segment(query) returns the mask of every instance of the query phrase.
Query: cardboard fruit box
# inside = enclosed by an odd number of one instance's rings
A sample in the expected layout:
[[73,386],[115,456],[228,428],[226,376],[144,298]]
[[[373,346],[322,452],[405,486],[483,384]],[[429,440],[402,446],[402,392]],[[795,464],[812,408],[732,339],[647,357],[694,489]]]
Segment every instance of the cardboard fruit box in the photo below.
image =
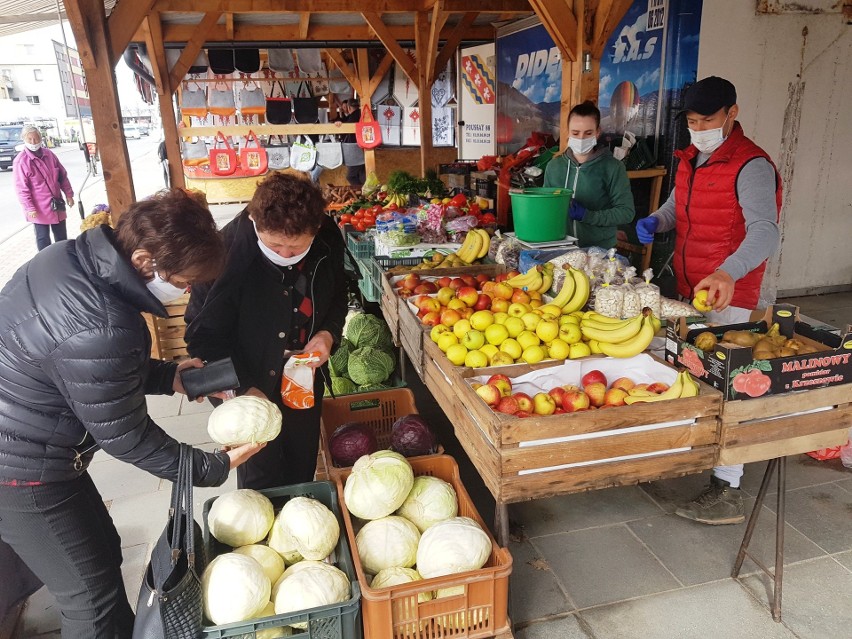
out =
[[[852,327],[848,327],[838,335],[819,329],[799,320],[798,306],[778,304],[767,309],[763,318],[758,321],[722,326],[688,326],[683,320],[668,325],[666,339],[666,361],[686,366],[693,375],[722,391],[726,400],[742,400],[852,382]],[[796,339],[819,350],[819,352],[768,359],[754,359],[751,348],[721,341],[724,333],[730,330],[757,332],[766,332],[773,323],[778,323],[782,336]],[[705,352],[694,345],[695,338],[702,332],[712,332],[720,341],[711,351]]]

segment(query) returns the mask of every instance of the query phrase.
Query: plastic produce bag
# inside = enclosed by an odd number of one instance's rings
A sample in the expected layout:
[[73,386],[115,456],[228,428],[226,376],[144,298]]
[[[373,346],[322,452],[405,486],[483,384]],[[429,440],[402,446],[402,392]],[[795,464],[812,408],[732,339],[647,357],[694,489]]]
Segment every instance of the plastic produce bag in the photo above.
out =
[[611,318],[621,319],[623,309],[624,293],[621,286],[610,284],[615,275],[616,271],[615,266],[611,265],[605,270],[603,283],[597,292],[594,304],[594,309],[596,312]]
[[653,270],[650,268],[643,272],[644,283],[633,287],[639,297],[639,300],[642,308],[649,307],[656,317],[660,318],[662,313],[661,308],[661,296],[659,288],[650,282],[653,277]]

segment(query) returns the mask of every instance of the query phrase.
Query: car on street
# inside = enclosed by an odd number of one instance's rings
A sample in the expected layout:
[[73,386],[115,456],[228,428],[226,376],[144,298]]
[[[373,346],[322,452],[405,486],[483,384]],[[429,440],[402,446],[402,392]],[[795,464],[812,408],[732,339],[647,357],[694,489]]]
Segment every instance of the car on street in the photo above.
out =
[[124,124],[124,134],[126,139],[141,139],[142,135],[138,125],[134,124]]
[[11,169],[13,161],[19,151],[15,148],[21,146],[21,134],[23,129],[23,125],[11,125],[7,126],[0,126],[0,170],[6,170]]

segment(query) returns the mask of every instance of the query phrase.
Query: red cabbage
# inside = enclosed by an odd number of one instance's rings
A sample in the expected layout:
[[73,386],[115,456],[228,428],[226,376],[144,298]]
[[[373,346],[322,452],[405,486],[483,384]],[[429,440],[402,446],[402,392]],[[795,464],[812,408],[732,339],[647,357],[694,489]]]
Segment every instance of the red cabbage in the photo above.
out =
[[437,449],[437,441],[434,434],[426,422],[417,414],[410,414],[396,420],[392,427],[391,438],[391,449],[407,457],[431,454],[435,453]]
[[334,431],[329,440],[329,447],[332,458],[332,462],[335,467],[351,467],[361,456],[375,453],[379,448],[375,434],[369,425],[358,422],[350,422],[340,426]]

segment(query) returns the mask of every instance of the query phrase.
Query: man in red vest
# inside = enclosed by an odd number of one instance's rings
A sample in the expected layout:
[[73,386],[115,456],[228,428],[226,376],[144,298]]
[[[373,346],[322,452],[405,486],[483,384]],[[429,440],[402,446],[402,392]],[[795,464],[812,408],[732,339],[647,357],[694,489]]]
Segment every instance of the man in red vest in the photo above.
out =
[[[698,291],[706,290],[708,303],[714,307],[707,315],[709,321],[717,325],[749,322],[751,311],[757,307],[767,259],[778,249],[780,236],[778,224],[781,205],[781,179],[768,154],[744,135],[742,127],[736,120],[739,111],[735,87],[723,78],[711,76],[696,83],[685,92],[684,111],[692,144],[675,154],[679,161],[675,178],[675,187],[667,202],[655,212],[637,223],[637,234],[642,243],[652,242],[655,233],[677,229],[673,260],[679,295],[691,300]],[[744,521],[743,501],[739,488],[743,465],[715,467],[710,484],[696,499],[678,509],[675,514],[706,524],[735,524]]]

